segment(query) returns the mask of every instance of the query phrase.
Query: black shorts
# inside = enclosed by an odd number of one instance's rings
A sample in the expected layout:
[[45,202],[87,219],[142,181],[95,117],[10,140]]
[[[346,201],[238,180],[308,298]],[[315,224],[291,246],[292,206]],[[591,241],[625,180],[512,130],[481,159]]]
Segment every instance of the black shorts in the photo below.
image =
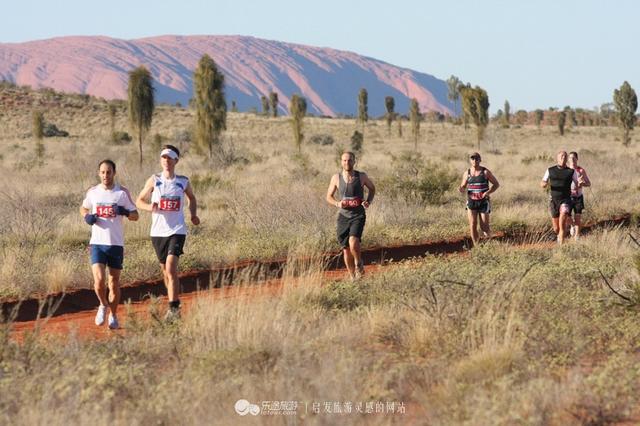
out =
[[179,256],[183,254],[183,249],[187,235],[181,234],[175,234],[168,237],[151,237],[153,246],[155,250],[158,259],[161,264],[165,264],[168,255],[172,255]]
[[580,215],[584,209],[584,200],[583,195],[582,195],[575,197],[571,197],[571,212]]
[[481,200],[468,200],[466,204],[466,209],[468,210],[477,211],[478,213],[487,214],[491,213],[491,207],[489,199],[483,199]]
[[337,239],[343,249],[349,247],[349,237],[353,236],[361,239],[366,220],[366,215],[358,215],[352,218],[348,218],[341,214],[338,214],[337,225]]
[[561,210],[569,215],[571,208],[571,200],[570,198],[558,200],[552,198],[549,202],[549,211],[552,218],[558,218],[560,215]]

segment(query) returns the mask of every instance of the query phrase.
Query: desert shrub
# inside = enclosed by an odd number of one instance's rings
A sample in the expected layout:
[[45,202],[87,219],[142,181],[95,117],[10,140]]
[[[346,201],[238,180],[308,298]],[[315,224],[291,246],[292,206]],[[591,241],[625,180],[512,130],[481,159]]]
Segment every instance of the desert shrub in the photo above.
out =
[[388,194],[393,198],[400,198],[410,201],[417,201],[429,204],[437,204],[441,202],[443,195],[453,187],[457,178],[456,173],[448,167],[429,161],[425,162],[420,153],[405,152],[397,156],[391,155],[392,161],[392,175],[382,179],[380,184],[381,190]]
[[535,155],[522,157],[521,163],[527,165],[533,162],[543,162],[547,163],[552,162],[554,161],[553,157],[546,153]]
[[363,143],[364,141],[364,137],[362,133],[356,130],[351,137],[351,149],[354,153],[359,154],[362,152]]
[[316,134],[318,135],[314,135],[309,138],[309,142],[315,144],[324,146],[327,145],[332,145],[334,144],[334,140],[333,136],[326,134]]
[[214,188],[219,187],[222,181],[219,177],[208,173],[203,175],[195,174],[191,176],[190,181],[193,188],[196,193],[202,192],[210,188]]
[[115,145],[122,145],[130,143],[132,139],[130,135],[127,132],[123,131],[113,131],[111,137],[111,143]]

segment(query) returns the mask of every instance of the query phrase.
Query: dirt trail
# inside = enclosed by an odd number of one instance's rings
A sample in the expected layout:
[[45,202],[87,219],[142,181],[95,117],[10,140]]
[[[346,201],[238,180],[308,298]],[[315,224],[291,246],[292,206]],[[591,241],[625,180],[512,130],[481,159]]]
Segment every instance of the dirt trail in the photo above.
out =
[[[123,305],[119,310],[119,318],[122,328],[116,331],[109,330],[106,326],[98,327],[93,324],[97,300],[92,289],[81,289],[67,294],[56,294],[20,301],[5,301],[1,306],[5,318],[13,312],[14,319],[12,336],[18,341],[22,340],[24,333],[39,327],[41,332],[66,334],[72,331],[83,337],[108,338],[125,335],[127,316]],[[180,275],[182,291],[181,298],[186,315],[196,299],[206,297],[215,300],[238,297],[251,298],[281,293],[283,286],[282,276],[288,261],[284,259],[257,262],[245,262],[208,270],[186,272]],[[367,274],[376,273],[385,263],[433,254],[463,253],[469,245],[468,237],[454,240],[372,248],[362,251]],[[148,315],[151,296],[161,296],[166,293],[161,280],[133,282],[122,287],[122,301],[130,300],[132,312],[138,315]],[[517,235],[496,234],[494,240],[525,247],[534,246],[549,238],[549,234]],[[324,257],[326,262],[325,282],[345,278],[346,272],[339,256],[328,254]],[[631,221],[629,214],[585,226],[585,233],[607,226],[626,225]],[[257,284],[248,286],[232,286],[238,282]],[[38,314],[49,318],[38,321]]]

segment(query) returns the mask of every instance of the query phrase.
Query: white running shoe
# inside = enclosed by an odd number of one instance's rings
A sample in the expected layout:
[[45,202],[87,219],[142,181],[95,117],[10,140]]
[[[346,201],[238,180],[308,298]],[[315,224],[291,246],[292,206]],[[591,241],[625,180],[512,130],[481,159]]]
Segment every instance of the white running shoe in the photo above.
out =
[[104,324],[107,310],[107,306],[100,305],[96,314],[95,319],[95,323],[98,327]]
[[117,317],[110,313],[108,317],[108,325],[109,329],[118,329],[119,327],[119,323]]
[[570,236],[575,236],[575,230],[576,232],[575,225],[571,225],[570,230]]

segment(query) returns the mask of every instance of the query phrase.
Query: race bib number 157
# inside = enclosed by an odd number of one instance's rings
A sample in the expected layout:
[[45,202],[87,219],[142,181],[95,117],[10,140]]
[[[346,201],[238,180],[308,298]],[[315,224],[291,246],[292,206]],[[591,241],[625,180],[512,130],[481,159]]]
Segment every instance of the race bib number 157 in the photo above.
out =
[[179,211],[181,206],[180,205],[180,197],[161,197],[159,206],[160,210],[169,211]]

